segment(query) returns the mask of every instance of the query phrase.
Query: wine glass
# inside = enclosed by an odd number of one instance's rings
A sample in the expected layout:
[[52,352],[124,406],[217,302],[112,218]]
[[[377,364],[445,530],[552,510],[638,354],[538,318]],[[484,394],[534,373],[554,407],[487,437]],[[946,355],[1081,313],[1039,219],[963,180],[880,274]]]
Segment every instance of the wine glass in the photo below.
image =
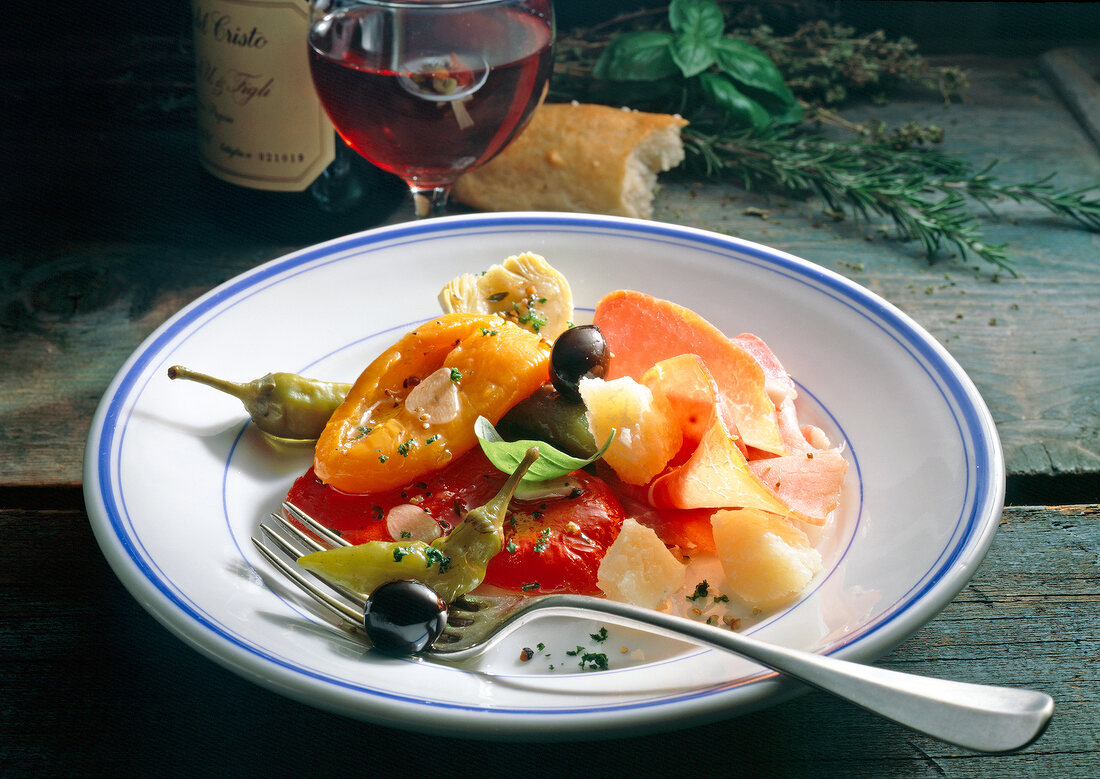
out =
[[417,217],[436,216],[444,211],[452,184],[460,174],[487,162],[516,137],[546,94],[551,67],[554,26],[552,0],[313,0],[309,44],[311,74],[320,99],[338,133],[350,147],[378,167],[402,178],[410,187]]

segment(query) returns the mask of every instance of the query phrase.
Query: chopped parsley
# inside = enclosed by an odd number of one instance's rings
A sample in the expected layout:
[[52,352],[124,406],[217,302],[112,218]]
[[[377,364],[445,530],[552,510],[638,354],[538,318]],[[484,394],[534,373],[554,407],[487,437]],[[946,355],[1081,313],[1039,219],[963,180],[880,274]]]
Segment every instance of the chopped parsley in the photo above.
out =
[[425,550],[425,556],[427,559],[427,567],[431,568],[433,564],[438,563],[439,573],[445,573],[449,568],[451,563],[451,559],[437,548],[429,545]]
[[409,538],[411,538],[411,532],[406,530],[407,531],[401,531],[400,533],[400,537],[404,539]]
[[538,333],[541,327],[546,326],[549,322],[548,318],[532,310],[525,317],[521,317],[521,321],[529,322],[534,332]]
[[528,313],[520,315],[518,303],[513,303],[513,309],[517,316],[518,323],[523,324],[529,324],[531,328],[535,333],[539,332],[540,328],[547,325],[549,321],[548,318],[540,314],[531,306],[529,301],[528,306]]
[[540,588],[540,584],[536,581],[537,582],[533,582],[522,584],[520,588],[523,591],[528,591],[535,590]]
[[510,540],[506,546],[505,545],[505,550],[510,554],[515,554],[517,550],[517,547],[514,542]]
[[385,463],[388,459],[387,455],[383,454],[380,454],[378,459],[380,463]]
[[452,367],[450,370],[450,377],[451,381],[457,383],[461,381],[462,375],[460,371],[456,368]]
[[398,445],[397,450],[400,455],[406,458],[413,447],[414,447],[415,443],[413,439],[410,439]]
[[481,334],[484,336],[488,336],[490,337],[498,335],[498,331],[494,329],[481,328]]
[[608,637],[608,632],[606,627],[601,627],[597,633],[590,634],[590,638],[591,638],[596,642],[604,642]]
[[606,653],[586,653],[581,656],[580,667],[586,670],[608,670],[608,659]]
[[428,438],[425,442],[427,444],[431,444],[439,440],[440,436],[439,434],[435,434]]
[[707,580],[704,580],[696,585],[693,595],[687,596],[687,600],[694,601],[708,597],[709,592],[709,585]]
[[[437,548],[432,546],[424,546],[423,552],[427,562],[427,569],[438,563],[440,574],[445,573],[449,568],[451,563],[451,559]],[[395,546],[393,549],[393,558],[395,562],[401,562],[405,557],[416,554],[417,549],[407,546]]]
[[540,532],[539,537],[533,548],[533,552],[542,554],[544,552],[550,540],[550,528],[546,528]]
[[606,653],[586,652],[584,647],[578,645],[575,650],[569,650],[564,653],[572,657],[580,656],[579,666],[583,669],[588,670],[607,670],[609,666]]

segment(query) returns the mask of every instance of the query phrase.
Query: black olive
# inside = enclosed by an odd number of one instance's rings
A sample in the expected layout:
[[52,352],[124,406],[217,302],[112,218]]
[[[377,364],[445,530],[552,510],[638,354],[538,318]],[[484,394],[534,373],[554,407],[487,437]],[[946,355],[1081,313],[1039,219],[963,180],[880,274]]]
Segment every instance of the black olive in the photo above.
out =
[[410,655],[422,651],[431,645],[444,629],[447,618],[447,605],[431,587],[417,581],[399,580],[380,585],[369,597],[364,614],[364,628],[374,647],[387,654],[398,655]]
[[566,330],[556,340],[552,350],[550,362],[550,373],[552,384],[563,397],[574,400],[580,400],[578,385],[582,378],[603,378],[606,374],[610,359],[610,351],[600,329],[594,325],[583,325]]

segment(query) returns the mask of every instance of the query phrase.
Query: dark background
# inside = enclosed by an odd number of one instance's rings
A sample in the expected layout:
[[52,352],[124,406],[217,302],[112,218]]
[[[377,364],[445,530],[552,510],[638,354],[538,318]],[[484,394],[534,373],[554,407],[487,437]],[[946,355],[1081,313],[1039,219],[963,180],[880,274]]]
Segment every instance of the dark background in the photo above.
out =
[[[189,105],[193,63],[190,53],[190,2],[186,0],[62,0],[11,14],[0,29],[0,136],[15,132],[48,133],[50,125],[89,127],[115,126],[122,121],[149,126],[191,121]],[[761,20],[780,33],[792,32],[805,19],[823,18],[843,22],[863,33],[881,29],[891,38],[905,36],[917,41],[923,54],[975,54],[1036,55],[1058,46],[1100,43],[1100,3],[903,2],[898,0],[833,2],[818,0],[770,0],[734,5],[755,8]],[[596,24],[619,14],[666,5],[658,0],[555,0],[560,31]],[[20,160],[8,160],[8,170]]]
[[[1100,3],[1028,3],[879,0],[853,0],[837,2],[807,2],[803,0],[770,0],[758,3],[770,23],[780,27],[784,19],[793,19],[811,10],[813,16],[831,15],[859,29],[883,29],[893,36],[905,35],[917,41],[927,52],[1012,53],[1038,52],[1057,44],[1097,42],[1095,31],[1100,25]],[[47,43],[92,37],[122,39],[134,34],[149,35],[172,34],[187,30],[190,5],[186,0],[106,0],[102,2],[61,1],[38,7],[50,20],[44,25],[34,19],[35,14],[22,11],[6,21],[1,36],[23,45]],[[644,0],[555,0],[560,28],[594,24],[620,13],[664,5],[664,3]]]

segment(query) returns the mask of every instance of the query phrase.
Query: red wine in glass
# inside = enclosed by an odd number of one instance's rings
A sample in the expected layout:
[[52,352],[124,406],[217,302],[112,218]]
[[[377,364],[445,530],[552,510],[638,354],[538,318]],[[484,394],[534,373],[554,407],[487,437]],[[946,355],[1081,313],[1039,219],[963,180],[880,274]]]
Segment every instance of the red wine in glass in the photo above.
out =
[[433,210],[440,211],[450,185],[464,171],[483,164],[502,150],[520,131],[544,95],[552,63],[553,20],[548,0],[522,2],[413,4],[379,6],[368,2],[333,10],[312,24],[309,37],[311,73],[323,106],[344,141],[373,164],[404,179],[416,193],[428,190],[443,195]]

